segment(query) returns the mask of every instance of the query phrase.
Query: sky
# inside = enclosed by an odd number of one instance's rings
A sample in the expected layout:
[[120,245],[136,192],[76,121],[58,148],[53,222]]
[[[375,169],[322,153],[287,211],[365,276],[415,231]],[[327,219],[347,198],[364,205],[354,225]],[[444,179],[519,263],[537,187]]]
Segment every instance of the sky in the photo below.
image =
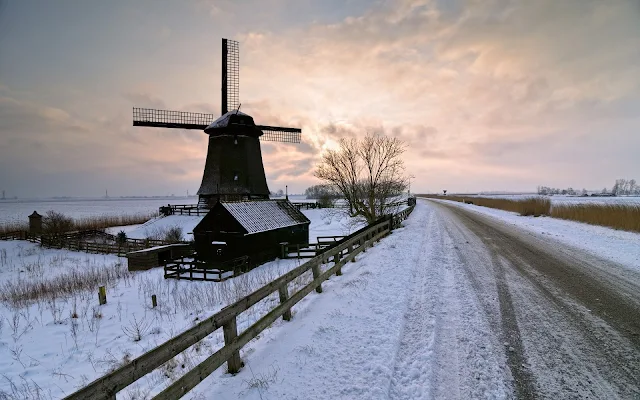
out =
[[262,148],[269,189],[298,193],[319,181],[312,176],[323,151],[336,145],[340,138],[380,133],[401,138],[408,146],[404,157],[413,192],[534,191],[537,185],[594,189],[612,186],[616,178],[640,178],[640,1],[636,0],[364,0],[284,1],[203,0],[73,1],[0,0],[0,190],[17,197],[102,196],[107,189],[110,196],[193,194],[199,189],[209,139],[204,132],[132,127],[132,106],[220,114],[220,54],[222,37],[240,41],[240,98],[242,109],[260,124],[302,127],[303,144],[263,143]]

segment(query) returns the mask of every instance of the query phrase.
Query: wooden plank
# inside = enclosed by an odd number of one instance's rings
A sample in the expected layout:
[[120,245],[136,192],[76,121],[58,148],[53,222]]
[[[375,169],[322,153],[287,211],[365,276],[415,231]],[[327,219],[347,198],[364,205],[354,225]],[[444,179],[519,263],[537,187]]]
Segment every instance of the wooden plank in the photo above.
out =
[[[280,286],[278,290],[279,292],[279,297],[280,303],[283,303],[287,301],[289,297],[288,290],[288,284],[283,284],[285,285]],[[291,311],[290,309],[283,314],[283,320],[288,321],[292,318]]]
[[[237,327],[236,318],[234,317],[224,324],[223,331],[225,346],[229,345],[236,339],[237,335]],[[242,368],[243,364],[240,358],[239,350],[235,350],[230,356],[227,360],[228,370],[229,373],[234,374],[238,372]]]

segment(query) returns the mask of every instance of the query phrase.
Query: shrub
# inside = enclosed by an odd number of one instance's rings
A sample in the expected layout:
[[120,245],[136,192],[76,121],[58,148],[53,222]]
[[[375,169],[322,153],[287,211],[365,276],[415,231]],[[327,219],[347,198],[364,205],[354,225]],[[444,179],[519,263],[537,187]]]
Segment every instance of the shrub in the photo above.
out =
[[43,218],[43,233],[56,237],[60,235],[74,230],[74,223],[72,218],[68,217],[61,213],[51,210],[46,212],[45,216]]
[[317,202],[320,208],[333,208],[334,206],[334,198],[331,194],[327,193],[323,193],[318,199]]
[[118,232],[118,233],[116,236],[116,243],[121,246],[123,246],[127,241],[127,236],[125,231],[122,230]]
[[178,243],[182,241],[183,239],[183,235],[182,228],[178,226],[173,226],[167,230],[165,234],[164,239],[166,242],[174,243]]

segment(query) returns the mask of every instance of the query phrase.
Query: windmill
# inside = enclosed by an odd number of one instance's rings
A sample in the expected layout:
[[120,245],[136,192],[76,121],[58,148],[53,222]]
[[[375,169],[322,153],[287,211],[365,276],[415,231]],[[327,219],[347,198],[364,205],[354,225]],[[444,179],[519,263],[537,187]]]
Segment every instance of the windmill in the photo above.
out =
[[239,95],[239,42],[222,38],[221,116],[217,117],[213,114],[152,109],[133,107],[133,126],[203,130],[209,137],[207,156],[201,185],[197,193],[199,197],[199,207],[210,208],[220,201],[228,201],[262,199],[269,199],[269,193],[261,155],[260,140],[291,143],[300,143],[301,129],[295,128],[260,125],[256,125],[252,117],[239,111],[240,106]]

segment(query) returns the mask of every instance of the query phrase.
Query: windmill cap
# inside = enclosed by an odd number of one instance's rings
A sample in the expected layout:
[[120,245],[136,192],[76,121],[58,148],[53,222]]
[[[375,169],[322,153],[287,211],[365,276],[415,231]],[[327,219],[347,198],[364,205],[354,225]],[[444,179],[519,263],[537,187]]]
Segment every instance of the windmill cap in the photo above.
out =
[[255,124],[252,117],[247,114],[243,113],[239,111],[234,110],[226,113],[214,121],[203,130],[207,133],[211,133],[214,132],[214,129],[222,128],[226,128],[232,125],[236,125],[255,126]]

